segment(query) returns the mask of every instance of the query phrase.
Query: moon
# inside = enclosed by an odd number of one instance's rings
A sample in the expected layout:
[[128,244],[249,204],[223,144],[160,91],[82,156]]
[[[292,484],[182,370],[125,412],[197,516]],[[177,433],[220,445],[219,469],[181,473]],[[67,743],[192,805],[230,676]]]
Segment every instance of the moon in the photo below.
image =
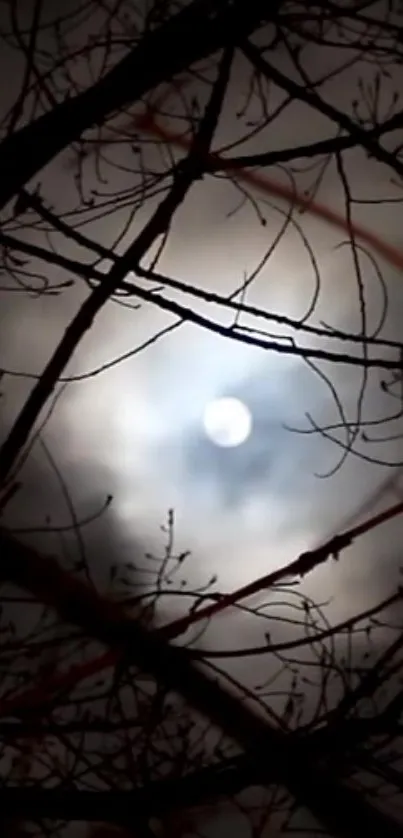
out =
[[213,443],[221,447],[235,447],[240,445],[246,441],[250,434],[252,429],[252,416],[247,406],[241,400],[234,398],[221,398],[208,403],[205,409],[203,417],[203,423],[206,434]]

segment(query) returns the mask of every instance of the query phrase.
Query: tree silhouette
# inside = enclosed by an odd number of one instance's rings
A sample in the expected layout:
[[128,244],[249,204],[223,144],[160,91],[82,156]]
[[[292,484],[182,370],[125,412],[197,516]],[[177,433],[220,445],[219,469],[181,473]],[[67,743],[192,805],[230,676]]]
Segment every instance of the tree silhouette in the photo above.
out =
[[[17,86],[5,100],[0,149],[0,205],[4,311],[13,319],[12,296],[16,290],[43,300],[62,299],[77,281],[77,307],[40,374],[2,368],[3,399],[12,401],[16,380],[34,380],[9,422],[7,404],[0,458],[2,612],[0,730],[2,753],[0,803],[4,834],[62,834],[69,824],[90,823],[93,834],[148,835],[207,834],[213,820],[234,817],[255,836],[302,829],[338,836],[401,835],[401,715],[402,591],[397,574],[387,596],[344,620],[333,620],[304,586],[322,564],[346,558],[350,545],[402,515],[402,500],[353,520],[325,543],[227,595],[216,590],[216,580],[191,590],[183,578],[189,555],[175,549],[174,514],[169,512],[164,553],[111,564],[106,592],[91,577],[96,554],[87,554],[81,534],[87,525],[107,514],[112,497],[90,518],[77,513],[65,479],[42,433],[64,390],[74,381],[92,378],[187,324],[266,353],[298,358],[325,383],[338,419],[320,424],[310,415],[304,432],[329,440],[341,451],[336,470],[351,456],[392,467],[386,488],[398,492],[399,457],[383,456],[378,447],[400,438],[402,343],[387,319],[394,316],[388,268],[402,271],[403,251],[356,215],[360,203],[378,206],[378,223],[390,202],[400,214],[403,116],[398,89],[402,59],[401,11],[397,2],[276,3],[198,0],[190,2],[72,2],[63,7],[37,0],[26,6],[4,2],[1,12],[1,33],[7,64],[17,55]],[[268,234],[263,256],[230,295],[168,272],[163,257],[178,233],[177,220],[192,191],[222,181],[227,182]],[[71,372],[71,363],[100,314],[113,305],[154,308],[172,319],[131,351],[83,374]],[[358,300],[358,328],[333,326],[320,310],[324,279],[303,219],[315,219],[345,237],[336,246],[350,254],[349,288]],[[288,314],[250,299],[250,293],[280,245],[295,232],[307,256],[315,286],[303,301],[303,314]],[[15,526],[12,519],[33,454],[38,447],[61,487],[72,520],[66,525]],[[235,607],[235,613],[263,627],[261,645],[232,649],[204,644],[205,628]],[[294,106],[318,120],[323,139],[289,145],[284,132]],[[391,196],[356,197],[350,162],[388,180]],[[337,382],[352,370],[359,371],[353,420],[339,399]],[[258,660],[259,683],[254,689],[231,673],[231,661]],[[160,609],[169,597],[185,602],[183,616],[160,624]],[[63,554],[63,538],[53,550],[48,539],[69,532],[76,538],[74,560]],[[354,70],[358,88],[340,105],[335,91]],[[325,204],[319,193],[331,171],[339,208]],[[369,264],[381,302],[374,314],[364,274]],[[313,76],[308,56],[313,47],[322,49],[324,72]],[[367,411],[374,388],[381,398],[381,413]],[[272,233],[270,209],[282,217],[280,232]]]

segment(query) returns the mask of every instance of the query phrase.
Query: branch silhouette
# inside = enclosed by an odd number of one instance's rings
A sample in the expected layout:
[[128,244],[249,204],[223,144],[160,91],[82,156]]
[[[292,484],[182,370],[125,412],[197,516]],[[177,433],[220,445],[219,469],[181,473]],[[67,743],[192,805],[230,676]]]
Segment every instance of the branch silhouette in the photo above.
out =
[[[341,552],[356,539],[403,513],[403,502],[399,502],[367,520],[332,538],[323,545],[313,550],[304,552],[292,562],[240,588],[229,594],[217,595],[212,603],[193,611],[153,632],[157,637],[161,637],[165,640],[171,640],[182,635],[192,626],[204,620],[209,619],[252,595],[275,586],[284,580],[302,578],[329,559],[338,559]],[[89,661],[71,667],[67,672],[53,674],[45,683],[23,693],[0,706],[0,716],[19,714],[28,708],[31,712],[34,707],[37,713],[43,712],[55,691],[69,689],[81,680],[115,664],[119,659],[121,652],[112,649]],[[21,566],[10,564],[3,569],[4,578],[9,579],[19,586],[25,587],[42,601],[54,606],[57,602],[52,600],[46,587],[32,588],[29,581],[29,566],[25,568],[25,562],[29,562],[22,552],[20,558]],[[70,575],[66,573],[61,575],[59,584],[69,586],[71,579]],[[12,550],[13,541],[7,540],[4,549]],[[401,595],[400,590],[396,595],[398,600]],[[11,539],[5,532],[4,538]],[[111,607],[116,608],[116,604],[111,603]],[[266,651],[270,653],[270,645]]]
[[253,713],[249,707],[190,662],[185,650],[167,644],[166,639],[156,632],[150,632],[132,620],[121,621],[121,606],[104,600],[93,590],[61,570],[53,559],[46,558],[12,539],[3,532],[0,536],[0,547],[2,556],[1,573],[3,578],[12,579],[17,585],[30,592],[42,602],[53,605],[62,620],[80,626],[84,633],[122,651],[125,660],[132,662],[164,683],[168,688],[177,691],[248,752],[252,759],[265,761],[269,752],[277,771],[277,781],[285,785],[300,805],[308,807],[318,821],[331,831],[345,838],[355,838],[357,829],[364,827],[368,838],[378,838],[380,827],[385,838],[399,838],[400,826],[372,806],[358,794],[344,785],[330,769],[318,768],[309,747],[267,724],[266,720]]

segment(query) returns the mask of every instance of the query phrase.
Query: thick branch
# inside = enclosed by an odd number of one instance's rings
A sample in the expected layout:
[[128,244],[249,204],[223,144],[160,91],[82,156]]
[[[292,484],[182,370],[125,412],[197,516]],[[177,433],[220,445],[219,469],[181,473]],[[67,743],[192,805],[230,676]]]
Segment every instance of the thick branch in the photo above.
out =
[[251,0],[246,4],[241,0],[227,0],[218,4],[215,0],[194,0],[194,2],[144,38],[138,46],[93,86],[73,98],[67,99],[50,111],[5,140],[0,147],[0,208],[4,206],[22,187],[60,152],[93,126],[100,125],[115,111],[138,100],[162,83],[168,82],[193,64],[236,40],[242,32],[243,37],[254,31],[263,19],[270,19],[274,14],[277,3],[268,4],[262,0]]
[[26,819],[47,818],[62,820],[107,821],[129,825],[132,815],[149,817],[161,815],[178,808],[182,809],[206,802],[224,795],[232,795],[255,782],[269,781],[269,768],[264,772],[255,760],[253,764],[243,756],[219,765],[209,767],[180,778],[157,781],[129,791],[115,791],[98,793],[65,788],[48,790],[39,788],[0,788],[0,810],[4,816],[11,817],[23,811]]
[[[234,794],[249,784],[269,781],[274,769],[258,767],[241,758],[223,771],[220,767],[208,768],[178,780],[168,780],[156,782],[144,787],[125,792],[114,791],[102,793],[61,789],[46,790],[34,787],[0,787],[0,807],[3,817],[12,817],[24,811],[24,818],[31,820],[42,818],[71,821],[105,821],[130,827],[134,819],[162,815],[177,808],[183,809],[222,795]],[[354,812],[345,811],[346,819],[350,814],[355,823],[356,832],[349,830],[348,835],[376,835],[376,829],[380,830],[377,834],[391,838],[401,838],[401,827],[388,817],[369,807],[374,823],[369,832],[365,813],[362,821],[355,821]],[[317,789],[317,796],[321,794],[320,785]],[[236,762],[243,766],[240,771]],[[332,804],[337,807],[337,798]]]
[[189,702],[247,750],[251,758],[272,765],[276,772],[276,780],[288,788],[300,805],[308,807],[316,818],[333,834],[347,838],[356,838],[356,834],[364,834],[369,838],[400,838],[401,831],[392,822],[366,802],[360,795],[344,786],[323,767],[319,770],[309,749],[293,738],[269,727],[265,719],[259,718],[242,702],[190,663],[185,650],[168,645],[157,633],[151,633],[136,622],[122,619],[120,605],[102,599],[94,590],[86,587],[80,580],[65,573],[54,560],[44,557],[0,531],[1,578],[10,580],[31,593],[41,601],[52,605],[64,621],[80,626],[85,633],[113,647],[121,649],[127,659],[165,683],[167,687],[181,693]]

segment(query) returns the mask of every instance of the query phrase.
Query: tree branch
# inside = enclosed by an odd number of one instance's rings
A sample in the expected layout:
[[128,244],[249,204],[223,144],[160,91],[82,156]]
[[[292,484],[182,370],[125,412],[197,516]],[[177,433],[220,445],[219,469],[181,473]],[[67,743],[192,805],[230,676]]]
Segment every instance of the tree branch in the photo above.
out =
[[[362,128],[346,114],[324,100],[313,90],[296,82],[275,67],[262,56],[260,50],[248,40],[243,40],[241,46],[243,52],[253,66],[266,78],[284,90],[296,100],[302,101],[318,112],[327,117],[339,127],[346,131],[353,140],[355,145],[359,145],[367,151],[374,158],[390,167],[403,178],[403,163],[394,155],[385,150],[368,131]],[[392,126],[395,128],[403,126],[403,111],[393,118]],[[380,129],[380,134],[384,132]]]
[[122,619],[121,609],[119,605],[103,599],[79,580],[65,573],[54,560],[40,555],[28,547],[12,539],[4,531],[0,531],[1,578],[8,579],[55,608],[62,620],[79,626],[86,634],[122,651],[126,659],[163,682],[168,688],[180,692],[191,705],[204,714],[249,753],[251,759],[271,763],[276,768],[276,780],[287,788],[301,806],[308,807],[317,820],[334,834],[347,838],[356,838],[356,834],[366,834],[367,838],[400,838],[401,828],[369,804],[357,793],[345,786],[324,766],[318,769],[308,745],[271,727],[233,694],[227,691],[190,662],[185,650],[167,644],[158,633],[149,631],[134,621]]
[[50,111],[4,140],[0,146],[0,210],[35,175],[59,153],[94,125],[100,125],[114,112],[141,99],[144,95],[223,47],[250,33],[264,20],[272,18],[279,1],[268,5],[264,0],[251,0],[246,6],[243,0],[227,0],[218,4],[215,0],[193,0],[192,3],[142,39],[141,43],[93,86],[73,98],[68,98]]
[[166,232],[177,209],[181,205],[192,185],[203,173],[204,161],[209,152],[210,146],[220,114],[223,100],[229,78],[232,56],[232,50],[225,49],[217,80],[213,87],[212,93],[194,140],[185,159],[181,161],[174,170],[173,185],[141,232],[128,248],[122,257],[115,261],[110,271],[87,298],[71,321],[42,374],[34,386],[0,450],[0,484],[6,481],[40,413],[66,366],[85,334],[92,326],[97,315],[128,273],[133,270],[158,238]]

